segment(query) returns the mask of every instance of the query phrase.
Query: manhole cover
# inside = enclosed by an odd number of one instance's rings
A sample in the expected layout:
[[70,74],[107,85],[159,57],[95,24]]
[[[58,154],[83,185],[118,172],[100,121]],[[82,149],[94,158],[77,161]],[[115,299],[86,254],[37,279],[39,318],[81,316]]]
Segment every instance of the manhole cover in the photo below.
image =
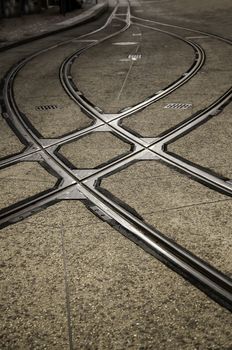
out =
[[39,111],[44,111],[58,109],[62,109],[62,106],[58,105],[42,105],[40,106],[36,106],[35,109]]
[[188,103],[171,103],[167,104],[164,108],[171,109],[181,109],[183,110],[188,109],[192,107],[192,104]]

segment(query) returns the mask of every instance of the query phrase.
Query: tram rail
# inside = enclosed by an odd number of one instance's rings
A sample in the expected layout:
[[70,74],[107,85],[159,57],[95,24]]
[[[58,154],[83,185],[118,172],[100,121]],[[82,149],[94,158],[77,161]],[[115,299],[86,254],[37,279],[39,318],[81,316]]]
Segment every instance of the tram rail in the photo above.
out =
[[[129,3],[124,14],[126,19],[122,19],[122,13],[117,14],[118,6],[117,4],[105,25],[97,31],[104,30],[115,19],[120,19],[124,24],[121,29],[108,36],[98,40],[83,42],[83,47],[67,58],[60,67],[60,79],[65,91],[81,108],[87,115],[92,117],[93,123],[90,127],[54,140],[42,138],[28,123],[26,116],[22,116],[14,100],[13,89],[14,80],[20,70],[32,59],[47,51],[52,50],[74,39],[67,40],[31,55],[12,68],[4,79],[3,98],[2,110],[5,118],[10,120],[10,124],[23,139],[26,149],[18,155],[0,160],[0,168],[6,167],[21,161],[33,161],[38,162],[57,178],[56,186],[48,192],[43,192],[36,196],[15,204],[5,209],[0,212],[0,227],[4,227],[24,219],[24,218],[61,200],[75,199],[80,200],[96,215],[188,280],[197,287],[228,310],[232,311],[232,280],[227,276],[144,222],[141,218],[125,206],[115,202],[113,198],[105,194],[100,187],[101,180],[106,177],[136,162],[143,160],[163,161],[167,166],[171,166],[187,175],[191,175],[194,180],[200,181],[206,186],[211,186],[216,191],[220,191],[228,196],[232,196],[232,185],[230,181],[218,177],[167,152],[166,145],[172,142],[198,126],[222,110],[231,101],[231,89],[227,91],[212,104],[202,111],[170,130],[161,137],[150,139],[140,138],[124,128],[120,123],[123,118],[141,110],[172,92],[184,84],[198,72],[206,60],[204,50],[197,44],[192,41],[184,39],[178,35],[156,28],[137,23],[137,17],[131,17]],[[193,65],[179,79],[160,91],[126,110],[113,114],[101,112],[78,90],[73,81],[70,68],[75,59],[85,51],[127,30],[132,23],[165,33],[183,41],[194,49],[195,57]],[[59,157],[57,150],[61,145],[90,133],[107,130],[131,145],[131,150],[123,156],[97,169],[72,169]],[[95,31],[77,38],[91,37]],[[229,43],[227,39],[222,38],[225,43]]]

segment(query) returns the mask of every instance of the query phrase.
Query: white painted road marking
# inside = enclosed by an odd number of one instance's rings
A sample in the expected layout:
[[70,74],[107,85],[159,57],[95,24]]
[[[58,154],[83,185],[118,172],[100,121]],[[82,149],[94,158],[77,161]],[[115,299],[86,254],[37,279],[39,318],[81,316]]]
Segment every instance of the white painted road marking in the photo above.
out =
[[115,42],[111,45],[125,46],[130,45],[136,45],[139,43],[137,42]]
[[137,61],[135,60],[141,59],[142,55],[140,54],[131,54],[128,56],[128,60],[129,59],[133,61]]

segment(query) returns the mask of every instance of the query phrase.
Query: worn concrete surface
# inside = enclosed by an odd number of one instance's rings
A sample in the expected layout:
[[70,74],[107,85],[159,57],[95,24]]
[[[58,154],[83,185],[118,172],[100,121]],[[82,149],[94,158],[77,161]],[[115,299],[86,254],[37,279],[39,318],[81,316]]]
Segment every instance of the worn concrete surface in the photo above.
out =
[[121,235],[89,213],[81,203],[73,202],[64,202],[11,227],[1,230],[2,274],[4,280],[1,293],[4,309],[0,316],[2,332],[1,349],[45,349],[155,349],[167,350],[180,349],[186,350],[199,349],[230,349],[232,340],[231,330],[232,322],[230,313],[211,301],[207,297]]
[[[65,145],[60,148],[59,153],[66,157],[68,161],[72,163],[75,168],[92,168],[100,166],[107,162],[111,161],[124,155],[130,152],[131,145],[121,140],[117,137],[111,133],[107,132],[99,132],[95,133],[89,134],[71,143]],[[98,145],[98,148],[94,147],[94,145]]]
[[0,158],[1,158],[14,154],[19,153],[24,147],[24,146],[19,140],[15,134],[9,127],[9,126],[5,120],[1,115],[0,117],[0,127],[1,133],[0,152]]
[[63,274],[62,246],[60,244],[60,230],[52,229],[45,225],[37,225],[36,219],[33,223],[23,223],[16,226],[18,227],[9,227],[1,232],[1,277],[2,281],[1,286],[1,349],[63,349],[68,348],[68,336],[66,319],[65,294],[65,288]]
[[231,120],[232,106],[230,105],[225,108],[223,112],[210,120],[205,124],[193,131],[189,134],[173,143],[168,146],[168,151],[172,152],[186,158],[192,162],[207,168],[216,173],[229,179],[232,177],[232,164],[230,146],[231,138],[232,122]]
[[50,189],[56,185],[57,179],[49,174],[39,163],[33,162],[28,163],[19,163],[8,167],[1,170],[0,175],[0,208],[2,209],[8,206],[46,190]]
[[[83,203],[69,200],[56,204],[16,224],[3,228],[0,232],[1,267],[0,318],[0,349],[109,350],[232,350],[232,315],[208,297],[87,210]],[[230,276],[232,271],[231,219],[232,199],[208,188],[156,161],[142,161],[103,179],[101,186],[132,207],[150,224]],[[188,68],[193,59],[193,50],[178,41],[155,31],[136,28],[87,51],[72,65],[72,74],[76,84],[97,106],[114,111],[142,100],[174,80]],[[87,126],[91,121],[65,94],[58,80],[59,64],[79,44],[75,42],[61,49],[56,49],[35,59],[18,74],[13,88],[17,105],[44,137],[56,137]],[[193,39],[204,48],[207,58],[204,66],[199,74],[171,95],[131,117],[124,120],[123,125],[144,136],[157,136],[218,98],[230,85],[231,50],[229,45],[221,44],[214,39]],[[139,16],[215,32],[229,37],[231,3],[227,0],[148,1],[132,2],[132,13]],[[232,174],[230,156],[230,121],[231,109],[228,105],[225,111],[169,146],[170,151],[230,178]],[[53,187],[57,180],[38,164],[25,162],[0,170],[1,186],[1,208]],[[129,145],[108,133],[97,132],[64,145],[59,151],[76,167],[94,167],[130,150]],[[76,35],[77,31],[70,31],[60,37],[56,36],[1,53],[0,76],[17,61],[32,52]],[[2,119],[0,126],[0,157],[20,152],[22,146]],[[163,109],[168,102],[192,102],[192,109],[181,111]],[[64,108],[58,110],[38,112],[34,106],[56,103]],[[134,61],[120,61],[136,50],[142,55],[141,59]],[[78,29],[80,35],[98,27],[102,21]],[[120,41],[139,42],[139,45],[118,46],[112,44]],[[190,32],[158,26],[188,37]],[[107,34],[120,28],[117,20]],[[106,31],[91,38],[102,38]]]

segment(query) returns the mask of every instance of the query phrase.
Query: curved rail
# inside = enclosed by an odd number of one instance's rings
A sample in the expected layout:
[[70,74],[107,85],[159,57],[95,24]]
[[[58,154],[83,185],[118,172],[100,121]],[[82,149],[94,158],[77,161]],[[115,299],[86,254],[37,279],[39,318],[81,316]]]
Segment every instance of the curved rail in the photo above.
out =
[[[130,154],[103,168],[97,170],[95,174],[87,173],[81,181],[77,170],[72,170],[54,153],[60,144],[57,139],[53,146],[49,145],[45,146],[44,141],[37,136],[21,115],[15,103],[12,91],[14,78],[21,68],[30,60],[46,50],[44,50],[29,57],[12,69],[6,77],[4,89],[4,99],[6,114],[11,120],[14,126],[25,140],[25,144],[34,149],[29,155],[24,153],[23,158],[33,161],[39,161],[43,164],[60,179],[59,185],[49,193],[44,194],[39,197],[20,204],[3,212],[0,217],[0,223],[2,227],[22,219],[40,209],[62,199],[76,199],[83,200],[87,207],[119,231],[187,279],[212,298],[232,312],[232,283],[231,279],[165,236],[155,229],[150,227],[137,216],[114,201],[99,190],[99,181],[103,177],[121,169],[135,161],[147,159],[162,159],[163,146],[174,137],[178,137],[184,131],[184,127],[190,128],[190,123],[199,122],[199,116],[194,118],[185,125],[179,126],[166,138],[152,142],[149,147],[145,146],[142,140],[137,141],[133,136],[121,132],[114,126],[125,114],[107,121],[102,118],[99,127],[104,131],[112,131],[135,147]],[[93,116],[96,120],[100,119],[99,112],[94,109],[90,109],[79,96],[77,92],[72,91],[66,61],[61,68],[63,82],[65,89],[78,103],[84,110]],[[216,101],[214,106],[210,106],[208,111],[203,113],[201,117],[205,118],[207,112],[211,113],[216,108],[222,108],[227,100],[228,96],[221,96],[221,101]],[[217,188],[227,190],[227,194],[231,194],[231,188],[225,189],[225,184],[218,183]],[[130,24],[130,15],[128,11],[125,27],[128,28]],[[173,159],[164,160],[168,164],[174,164]],[[87,48],[96,44],[91,42]],[[210,182],[214,182],[211,178],[206,180]],[[197,177],[203,177],[198,172]],[[92,129],[85,132],[89,133]]]

